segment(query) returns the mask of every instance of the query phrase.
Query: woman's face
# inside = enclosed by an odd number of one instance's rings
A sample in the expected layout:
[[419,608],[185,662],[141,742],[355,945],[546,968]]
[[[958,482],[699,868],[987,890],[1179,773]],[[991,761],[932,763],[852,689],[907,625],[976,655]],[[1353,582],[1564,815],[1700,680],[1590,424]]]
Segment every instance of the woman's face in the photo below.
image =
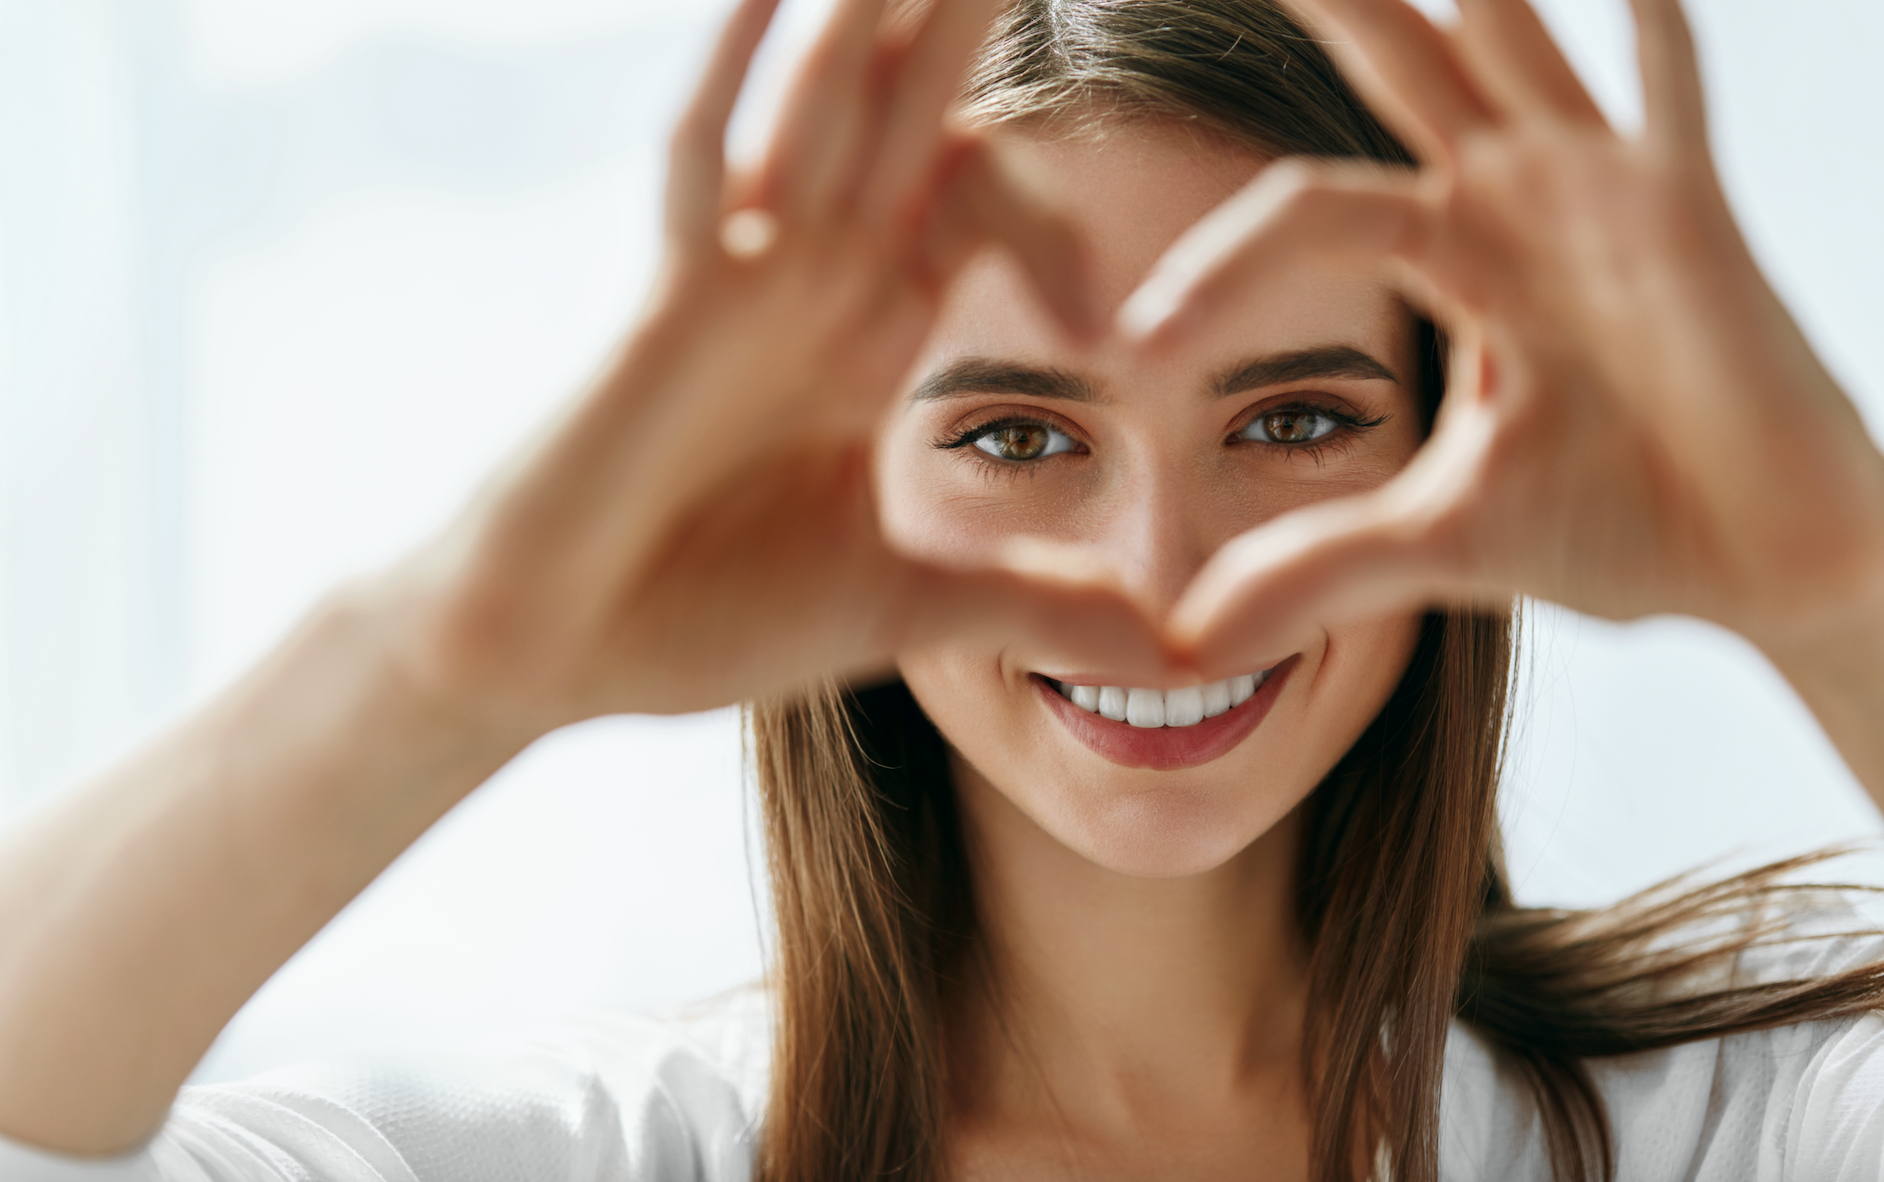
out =
[[[1405,464],[1421,442],[1410,317],[1379,276],[1307,262],[1276,271],[1248,301],[1235,330],[1155,361],[1114,342],[1080,348],[1056,331],[1006,257],[989,255],[954,284],[906,400],[887,421],[878,455],[878,491],[885,529],[914,553],[958,561],[985,558],[1005,540],[1026,535],[1092,547],[1154,612],[1168,610],[1208,557],[1231,537],[1298,506],[1380,485]],[[1216,868],[1262,835],[1299,803],[1380,710],[1409,660],[1418,617],[1399,615],[1305,626],[1239,685],[1136,687],[1103,667],[1070,668],[1022,638],[1000,646],[957,641],[900,653],[898,665],[911,690],[959,755],[958,773],[990,787],[1042,830],[1093,862],[1134,875],[1177,876]],[[1264,161],[1167,127],[1127,124],[1093,140],[1057,141],[1012,134],[1005,142],[1017,164],[1068,207],[1088,238],[1102,306],[1114,309],[1179,233],[1249,180]]]

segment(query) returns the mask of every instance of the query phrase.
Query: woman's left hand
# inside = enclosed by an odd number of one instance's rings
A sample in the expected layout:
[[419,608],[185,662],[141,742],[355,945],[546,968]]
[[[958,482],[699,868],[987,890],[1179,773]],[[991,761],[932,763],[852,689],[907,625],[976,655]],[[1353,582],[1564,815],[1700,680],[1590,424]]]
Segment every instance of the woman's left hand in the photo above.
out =
[[1206,677],[1245,666],[1305,617],[1436,603],[1497,604],[1524,593],[1612,619],[1681,612],[1731,626],[1759,645],[1801,690],[1875,794],[1884,793],[1884,745],[1870,721],[1884,716],[1884,463],[1859,417],[1763,279],[1731,216],[1711,160],[1695,51],[1677,0],[1635,0],[1646,103],[1646,130],[1630,139],[1611,129],[1525,0],[1461,0],[1458,26],[1441,30],[1401,0],[1306,0],[1310,18],[1334,32],[1347,74],[1424,162],[1419,172],[1349,164],[1287,162],[1271,169],[1178,241],[1122,311],[1126,332],[1161,351],[1237,316],[1241,291],[1285,255],[1383,261],[1450,335],[1448,388],[1431,440],[1398,477],[1370,493],[1292,513],[1236,539],[1209,563],[1177,609],[1172,626]]

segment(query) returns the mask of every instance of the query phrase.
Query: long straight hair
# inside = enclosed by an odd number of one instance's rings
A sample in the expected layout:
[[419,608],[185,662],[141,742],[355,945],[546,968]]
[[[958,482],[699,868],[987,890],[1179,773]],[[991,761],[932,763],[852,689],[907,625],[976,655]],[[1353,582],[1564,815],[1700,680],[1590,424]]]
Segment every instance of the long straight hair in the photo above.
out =
[[[1517,908],[1504,877],[1495,809],[1515,643],[1513,611],[1429,613],[1405,675],[1381,713],[1305,802],[1296,910],[1312,973],[1302,1065],[1317,1182],[1357,1182],[1381,1163],[1400,1182],[1436,1180],[1438,1099],[1446,1036],[1455,1017],[1476,1029],[1532,1089],[1558,1182],[1610,1178],[1615,1163],[1607,1117],[1583,1060],[1875,1008],[1884,1002],[1884,969],[1872,966],[1822,980],[1686,989],[1777,928],[1798,861],[1695,890],[1654,892],[1598,913]],[[862,690],[826,683],[799,696],[754,705],[750,719],[775,912],[773,1072],[758,1169],[760,1182],[943,1181],[947,1176],[948,1016],[978,981],[975,888],[943,739],[900,681]],[[1272,0],[1017,0],[998,25],[964,96],[972,119],[1082,135],[1121,118],[1181,122],[1274,156],[1350,157],[1410,166],[1412,158],[1346,85],[1319,45]],[[1421,325],[1422,413],[1429,424],[1443,385],[1437,334]],[[1725,919],[1727,936],[1684,945],[1680,932]]]

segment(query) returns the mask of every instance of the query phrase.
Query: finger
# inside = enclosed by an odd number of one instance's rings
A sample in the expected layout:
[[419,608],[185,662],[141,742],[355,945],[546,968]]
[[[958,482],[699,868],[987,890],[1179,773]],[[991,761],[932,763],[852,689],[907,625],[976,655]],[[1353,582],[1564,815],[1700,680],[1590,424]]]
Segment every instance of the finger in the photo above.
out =
[[796,221],[819,215],[857,170],[859,147],[870,139],[869,130],[874,118],[868,78],[884,10],[884,0],[840,0],[821,36],[800,65],[767,155],[765,189],[768,201]]
[[670,167],[666,198],[666,215],[671,234],[696,247],[717,242],[724,195],[726,128],[755,54],[780,0],[742,0],[721,31],[699,87],[677,123],[670,143]]
[[1018,262],[1051,313],[1075,340],[1091,341],[1102,332],[1101,316],[1094,300],[1084,242],[1074,227],[1061,213],[1010,175],[996,154],[984,141],[963,139],[951,149],[947,175],[925,233],[930,264],[938,278],[947,278],[982,245],[992,243],[1005,247]]
[[934,172],[937,151],[944,138],[943,115],[956,96],[964,71],[983,41],[1002,0],[938,0],[900,59],[878,134],[878,151],[860,196],[859,213],[868,223],[879,225],[914,225],[924,212],[914,207]]
[[1377,495],[1320,504],[1286,515],[1232,541],[1207,563],[1174,610],[1166,632],[1171,644],[1204,678],[1226,676],[1282,658],[1305,624],[1327,624],[1391,611],[1415,610],[1456,594],[1457,588],[1423,541],[1422,532],[1396,514],[1387,498]]
[[913,563],[914,587],[909,625],[898,647],[915,648],[945,640],[981,640],[1002,643],[1024,642],[1031,660],[1070,671],[1101,672],[1130,683],[1157,684],[1182,671],[1156,622],[1122,590],[1108,572],[1059,546],[1012,547],[1000,566],[964,571]]
[[1323,262],[1362,262],[1417,255],[1428,214],[1421,197],[1418,174],[1369,166],[1321,165],[1291,160],[1272,165],[1257,180],[1194,225],[1171,246],[1117,314],[1121,334],[1151,350],[1165,350],[1216,325],[1224,316],[1234,314],[1247,290],[1267,280],[1284,263],[1310,257]]
[[1570,123],[1606,127],[1606,119],[1528,0],[1460,0],[1461,24],[1456,36],[1465,60],[1486,93],[1508,112],[1541,114]]
[[1692,31],[1679,0],[1632,0],[1638,32],[1638,53],[1644,88],[1647,137],[1678,153],[1708,153],[1708,144],[1704,89]]
[[1292,0],[1337,35],[1328,48],[1356,88],[1381,115],[1429,164],[1448,160],[1462,136],[1493,121],[1497,115],[1459,59],[1450,38],[1403,0]]

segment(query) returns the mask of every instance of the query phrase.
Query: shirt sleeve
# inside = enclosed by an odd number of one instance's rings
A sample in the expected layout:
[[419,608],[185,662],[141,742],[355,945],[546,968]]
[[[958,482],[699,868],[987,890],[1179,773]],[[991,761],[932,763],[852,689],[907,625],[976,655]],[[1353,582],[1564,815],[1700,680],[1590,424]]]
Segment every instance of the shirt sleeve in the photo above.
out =
[[244,1083],[185,1089],[162,1130],[143,1150],[115,1160],[81,1160],[0,1142],[0,1180],[6,1182],[572,1182],[605,1179],[627,1182],[749,1182],[754,1129],[747,1105],[728,1072],[683,1038],[657,1024],[625,1021],[538,1037],[525,1044],[482,1052],[403,1054],[342,1065],[318,1065],[277,1072]]
[[1876,1182],[1884,1177],[1884,1015],[1873,1013],[1834,1025],[1835,1032],[1816,1046],[1792,1099],[1783,1146],[1782,1178],[1804,1182]]

